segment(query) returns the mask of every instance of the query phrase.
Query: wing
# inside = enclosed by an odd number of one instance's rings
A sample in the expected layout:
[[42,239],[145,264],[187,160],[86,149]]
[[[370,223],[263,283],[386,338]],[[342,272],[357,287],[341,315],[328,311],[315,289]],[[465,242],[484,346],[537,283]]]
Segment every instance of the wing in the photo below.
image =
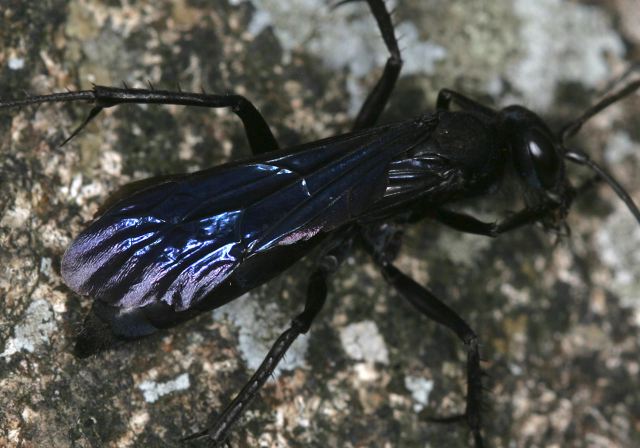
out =
[[115,307],[127,309],[139,308],[161,300],[178,312],[191,308],[222,284],[244,261],[259,254],[263,256],[274,248],[296,244],[337,228],[357,218],[382,196],[386,187],[385,177],[390,160],[417,144],[429,130],[426,121],[415,120],[344,135],[183,176],[170,177],[156,185],[144,188],[115,203],[81,233],[68,249],[62,260],[62,276],[73,290]]

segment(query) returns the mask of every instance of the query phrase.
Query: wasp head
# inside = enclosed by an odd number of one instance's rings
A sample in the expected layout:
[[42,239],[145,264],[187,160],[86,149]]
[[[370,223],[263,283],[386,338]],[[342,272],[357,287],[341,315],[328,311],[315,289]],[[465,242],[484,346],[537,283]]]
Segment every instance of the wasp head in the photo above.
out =
[[546,228],[555,229],[563,227],[568,210],[575,196],[575,191],[567,180],[564,161],[565,151],[561,142],[551,131],[540,117],[531,111],[521,106],[508,106],[500,111],[499,118],[499,125],[510,155],[511,165],[523,187],[525,201],[528,208],[543,208],[550,211],[542,222]]

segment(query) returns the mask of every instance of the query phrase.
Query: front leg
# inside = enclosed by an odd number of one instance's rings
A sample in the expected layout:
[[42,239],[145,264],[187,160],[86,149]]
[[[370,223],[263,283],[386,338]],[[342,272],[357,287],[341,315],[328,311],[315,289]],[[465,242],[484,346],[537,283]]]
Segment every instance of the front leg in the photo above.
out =
[[409,222],[416,222],[426,218],[431,218],[449,227],[462,232],[487,236],[491,237],[495,237],[501,234],[536,222],[550,215],[548,213],[558,206],[551,204],[547,204],[542,206],[534,208],[525,208],[497,222],[490,223],[482,221],[470,215],[452,211],[441,208],[433,210],[418,210],[409,218]]

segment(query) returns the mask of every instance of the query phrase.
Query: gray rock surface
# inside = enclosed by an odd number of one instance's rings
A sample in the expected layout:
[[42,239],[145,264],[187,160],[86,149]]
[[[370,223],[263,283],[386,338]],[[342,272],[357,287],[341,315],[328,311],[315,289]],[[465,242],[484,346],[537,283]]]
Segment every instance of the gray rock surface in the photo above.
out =
[[[86,360],[76,360],[69,351],[91,300],[72,293],[60,279],[60,256],[111,190],[128,182],[159,174],[195,170],[249,154],[238,119],[231,112],[128,106],[106,111],[66,147],[58,146],[87,113],[89,106],[49,104],[0,114],[0,447],[147,447],[180,446],[179,438],[206,426],[210,413],[221,409],[243,385],[272,342],[302,306],[308,265],[303,262],[277,279],[222,308],[162,334]],[[640,446],[640,229],[610,190],[603,185],[577,201],[568,219],[573,234],[560,240],[534,226],[492,240],[459,234],[429,222],[410,228],[398,264],[454,307],[480,335],[490,391],[485,432],[488,447]],[[242,93],[252,99],[268,119],[283,147],[345,131],[365,94],[376,80],[386,55],[364,5],[356,3],[331,12],[321,0],[252,0],[127,2],[94,0],[33,2],[0,0],[0,98],[83,88],[96,84],[142,86],[149,80],[158,88]],[[298,343],[231,437],[233,446],[469,447],[470,437],[464,427],[430,424],[420,415],[461,411],[464,393],[463,347],[451,334],[420,317],[385,284],[365,255],[357,250],[333,279],[328,304],[307,338]],[[408,0],[395,2],[407,67],[383,121],[402,119],[433,108],[438,88],[454,88],[496,107],[516,102],[531,106],[556,126],[578,115],[609,82],[640,58],[637,1],[465,1]],[[639,201],[640,95],[636,95],[594,119],[574,142],[610,168]],[[489,219],[514,206],[504,198],[464,204]],[[585,179],[585,171],[571,168],[571,179]]]

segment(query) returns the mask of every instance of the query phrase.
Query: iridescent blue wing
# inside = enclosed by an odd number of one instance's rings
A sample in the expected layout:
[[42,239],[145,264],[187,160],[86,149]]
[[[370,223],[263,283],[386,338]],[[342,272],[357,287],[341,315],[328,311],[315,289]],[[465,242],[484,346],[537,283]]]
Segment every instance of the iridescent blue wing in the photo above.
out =
[[187,175],[171,177],[116,202],[79,235],[66,252],[62,261],[62,274],[65,281],[73,290],[115,307],[125,309],[140,308],[155,302],[163,302],[176,312],[192,308],[228,279],[243,262],[257,255],[264,255],[276,247],[293,245],[349,223],[369,209],[384,193],[389,162],[404,151],[409,151],[428,134],[428,124],[414,120],[336,137]]

